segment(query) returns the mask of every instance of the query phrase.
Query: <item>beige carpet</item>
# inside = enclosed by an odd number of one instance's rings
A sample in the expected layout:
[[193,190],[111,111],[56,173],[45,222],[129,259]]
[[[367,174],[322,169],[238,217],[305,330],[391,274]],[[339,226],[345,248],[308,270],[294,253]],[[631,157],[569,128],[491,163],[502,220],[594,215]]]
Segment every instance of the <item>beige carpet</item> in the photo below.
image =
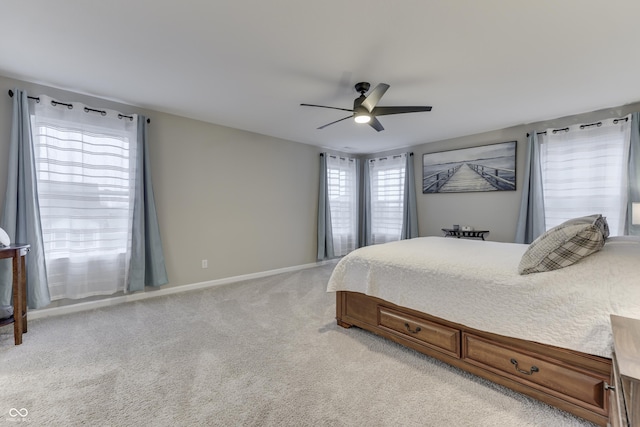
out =
[[472,426],[591,426],[591,424],[356,328],[344,329],[335,325],[335,295],[324,292],[333,265],[324,266],[205,290],[172,295],[86,312],[31,321],[22,346],[14,346],[11,326],[0,328],[0,425],[16,425],[19,420],[34,426]]

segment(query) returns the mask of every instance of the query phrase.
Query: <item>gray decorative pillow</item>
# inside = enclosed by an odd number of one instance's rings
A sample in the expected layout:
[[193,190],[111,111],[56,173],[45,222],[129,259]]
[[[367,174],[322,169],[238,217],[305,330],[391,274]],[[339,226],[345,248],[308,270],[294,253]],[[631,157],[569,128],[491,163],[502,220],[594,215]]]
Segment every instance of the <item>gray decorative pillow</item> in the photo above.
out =
[[603,235],[604,239],[608,238],[610,234],[608,224],[605,217],[600,214],[594,214],[592,215],[575,218],[568,220],[558,226],[559,227],[567,225],[578,224],[593,224],[600,230]]
[[606,217],[599,215],[599,219],[598,217],[595,222],[596,227],[598,227],[602,233],[605,240],[609,237],[610,233],[609,227],[607,222]]
[[564,224],[564,223],[549,230],[532,242],[520,261],[518,272],[523,275],[532,273],[550,271],[566,267],[576,263],[591,254],[600,250],[604,245],[605,239],[601,230],[593,223]]

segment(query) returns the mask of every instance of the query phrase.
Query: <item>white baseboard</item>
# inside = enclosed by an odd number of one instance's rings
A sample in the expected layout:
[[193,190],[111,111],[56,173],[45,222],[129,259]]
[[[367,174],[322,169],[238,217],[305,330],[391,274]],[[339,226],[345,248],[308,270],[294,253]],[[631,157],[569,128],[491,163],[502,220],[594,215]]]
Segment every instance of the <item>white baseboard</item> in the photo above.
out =
[[209,288],[233,283],[253,279],[262,278],[283,273],[303,270],[335,262],[335,260],[329,260],[308,264],[271,270],[255,273],[196,283],[178,286],[169,287],[162,289],[145,291],[119,296],[57,307],[32,310],[28,310],[28,319],[35,319],[85,311],[112,306],[128,302],[136,301],[190,291]]

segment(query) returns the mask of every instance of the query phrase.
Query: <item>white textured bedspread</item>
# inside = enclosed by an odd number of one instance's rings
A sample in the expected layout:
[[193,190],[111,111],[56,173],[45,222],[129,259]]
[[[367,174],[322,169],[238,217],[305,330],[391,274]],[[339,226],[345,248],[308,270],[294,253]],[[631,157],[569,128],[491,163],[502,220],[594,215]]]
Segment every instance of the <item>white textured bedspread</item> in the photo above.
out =
[[347,290],[374,296],[395,304],[413,309],[480,330],[561,347],[599,356],[611,357],[612,338],[609,314],[640,318],[640,239],[621,237],[610,237],[602,250],[569,267],[555,271],[519,276],[517,267],[528,245],[436,237],[424,237],[361,248],[347,255],[338,262],[329,280],[327,291]]

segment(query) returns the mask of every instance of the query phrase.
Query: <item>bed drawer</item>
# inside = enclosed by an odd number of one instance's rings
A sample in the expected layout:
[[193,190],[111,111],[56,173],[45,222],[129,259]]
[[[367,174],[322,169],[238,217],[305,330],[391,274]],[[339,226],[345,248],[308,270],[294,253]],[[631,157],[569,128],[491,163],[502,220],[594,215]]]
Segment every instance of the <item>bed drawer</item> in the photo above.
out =
[[380,327],[400,334],[412,340],[449,355],[460,358],[460,331],[446,326],[400,312],[383,306],[378,306],[378,323]]
[[494,341],[490,341],[471,334],[463,333],[463,360],[469,363],[555,396],[560,397],[570,402],[606,415],[606,403],[605,384],[608,378],[602,374],[584,369],[571,367],[560,361],[511,346],[503,345]]

